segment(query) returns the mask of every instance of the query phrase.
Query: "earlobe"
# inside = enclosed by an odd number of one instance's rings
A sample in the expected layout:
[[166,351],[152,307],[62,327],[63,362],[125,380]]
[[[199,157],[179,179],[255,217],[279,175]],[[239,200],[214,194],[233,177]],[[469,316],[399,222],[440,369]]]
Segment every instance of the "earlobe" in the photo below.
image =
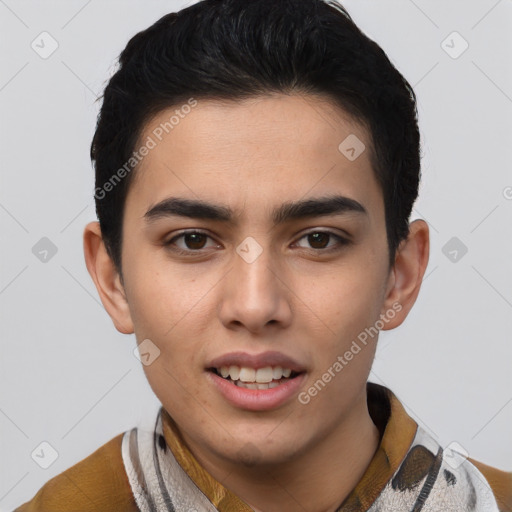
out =
[[427,223],[423,220],[419,219],[412,222],[409,227],[409,234],[406,240],[402,241],[396,254],[395,263],[390,273],[382,315],[392,308],[396,313],[383,330],[393,329],[403,322],[417,299],[429,258],[429,229]]
[[104,244],[99,223],[96,221],[86,225],[83,236],[84,255],[87,268],[96,287],[102,303],[118,331],[124,334],[132,334],[134,330],[126,294],[119,275],[112,260],[108,254]]

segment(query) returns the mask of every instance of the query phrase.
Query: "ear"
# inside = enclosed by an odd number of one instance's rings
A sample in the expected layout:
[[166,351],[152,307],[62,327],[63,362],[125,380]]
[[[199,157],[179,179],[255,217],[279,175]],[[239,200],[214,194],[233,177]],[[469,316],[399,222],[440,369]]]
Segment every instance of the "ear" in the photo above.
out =
[[[382,330],[388,330],[397,327],[404,321],[415,302],[420,289],[429,258],[429,229],[427,224],[424,220],[418,219],[409,224],[409,236],[401,242],[397,251],[394,264],[389,276],[382,313],[388,320]],[[396,314],[391,318],[385,313],[393,310]]]
[[83,237],[84,255],[87,268],[90,275],[93,280],[104,307],[111,318],[117,330],[124,334],[132,334],[134,331],[130,312],[124,288],[119,275],[112,260],[108,254],[103,240],[100,227],[99,222],[91,222],[85,226]]

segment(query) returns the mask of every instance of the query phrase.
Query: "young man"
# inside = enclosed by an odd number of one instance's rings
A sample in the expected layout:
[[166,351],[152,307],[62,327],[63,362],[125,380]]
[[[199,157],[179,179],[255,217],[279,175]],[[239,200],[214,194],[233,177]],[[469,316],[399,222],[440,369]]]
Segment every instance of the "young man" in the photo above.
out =
[[413,421],[389,389],[367,382],[380,329],[393,329],[403,322],[417,298],[428,260],[429,234],[425,221],[408,222],[420,179],[419,136],[414,92],[377,45],[361,33],[340,5],[319,0],[206,0],[164,17],[132,39],[120,56],[120,67],[106,88],[91,151],[96,170],[96,204],[99,221],[86,225],[84,236],[85,261],[103,303],[118,331],[136,336],[147,379],[162,405],[151,433],[137,428],[118,435],[84,460],[49,481],[20,511],[311,511],[512,511],[512,475],[446,450]]

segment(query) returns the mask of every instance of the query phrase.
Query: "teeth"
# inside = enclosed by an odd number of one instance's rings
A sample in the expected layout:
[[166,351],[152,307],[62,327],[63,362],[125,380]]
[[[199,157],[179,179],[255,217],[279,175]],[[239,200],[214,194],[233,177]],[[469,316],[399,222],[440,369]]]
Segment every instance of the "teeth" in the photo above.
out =
[[260,389],[258,390],[269,389],[274,388],[280,385],[278,382],[260,383],[246,383],[239,380],[234,383],[239,387],[241,387],[251,389]]
[[224,378],[230,378],[234,381],[241,381],[245,383],[250,383],[265,384],[272,383],[273,380],[279,380],[283,378],[289,378],[292,372],[291,369],[283,368],[279,366],[273,367],[269,366],[255,370],[254,368],[234,366],[223,366],[217,369]]
[[273,371],[271,367],[264,367],[266,368],[261,368],[256,371],[256,374],[255,379],[257,383],[268,383],[272,381],[273,379]]
[[282,377],[283,371],[282,367],[278,366],[273,368],[273,378],[275,379],[279,379]]
[[229,374],[232,380],[238,380],[240,375],[240,368],[236,366],[230,366],[229,369]]
[[243,367],[240,370],[239,379],[244,382],[255,382],[256,372],[253,368]]
[[236,384],[240,387],[246,388],[249,389],[258,389],[258,384],[254,383],[246,383],[242,381],[236,381]]

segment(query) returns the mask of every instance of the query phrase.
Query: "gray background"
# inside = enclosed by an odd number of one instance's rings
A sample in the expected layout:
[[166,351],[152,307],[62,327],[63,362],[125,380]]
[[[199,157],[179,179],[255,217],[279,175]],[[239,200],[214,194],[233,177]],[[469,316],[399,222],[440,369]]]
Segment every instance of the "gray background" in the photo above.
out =
[[[135,337],[118,334],[103,308],[84,264],[82,241],[83,225],[94,219],[93,174],[88,154],[99,104],[96,100],[114,67],[116,57],[133,34],[186,3],[175,1],[34,1],[0,0],[1,74],[0,82],[1,144],[0,218],[2,237],[0,276],[1,338],[0,381],[0,511],[7,511],[31,498],[48,479],[81,460],[117,434],[133,426],[150,426],[159,405],[144,377],[139,361],[134,357]],[[431,227],[431,257],[420,296],[407,321],[396,330],[382,333],[371,380],[388,385],[403,402],[410,414],[445,446],[456,440],[475,459],[505,469],[512,470],[512,198],[511,145],[512,84],[511,67],[512,1],[349,0],[344,3],[360,27],[381,45],[418,94],[423,150],[423,182],[413,218],[425,218]],[[58,458],[45,470],[30,455],[45,440],[58,452]],[[30,46],[46,30],[60,46],[45,60]],[[45,236],[58,250],[43,263],[31,250]],[[458,57],[464,43],[454,31],[467,41],[469,48]]]

